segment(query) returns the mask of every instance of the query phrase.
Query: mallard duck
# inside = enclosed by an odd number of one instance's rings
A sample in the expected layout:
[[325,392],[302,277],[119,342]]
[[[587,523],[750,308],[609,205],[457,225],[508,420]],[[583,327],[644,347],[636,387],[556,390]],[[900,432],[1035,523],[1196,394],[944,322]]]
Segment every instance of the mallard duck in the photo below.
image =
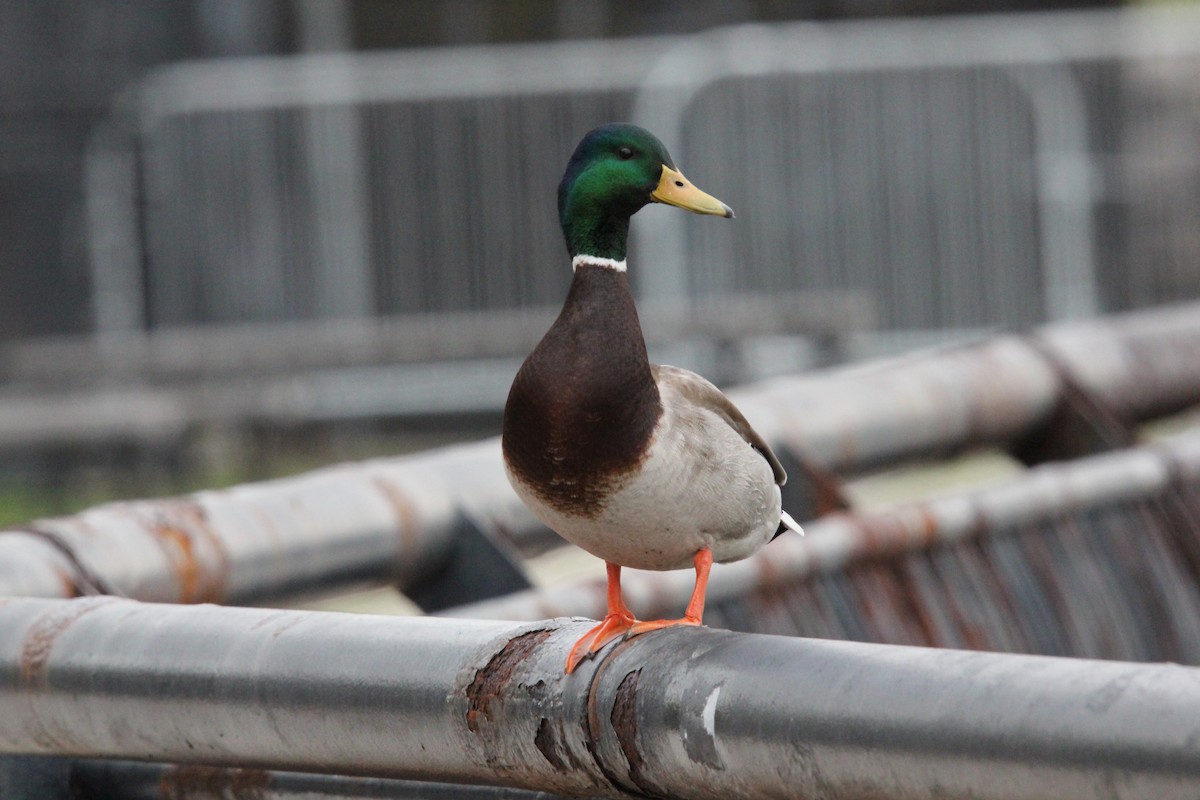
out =
[[[576,147],[558,189],[559,215],[574,274],[562,312],[517,372],[504,410],[502,444],[504,466],[515,491],[539,519],[564,538],[607,562],[608,608],[606,617],[577,641],[568,658],[566,672],[616,638],[676,625],[701,625],[710,565],[748,557],[785,529],[801,529],[782,509],[780,487],[787,479],[780,462],[731,401],[707,379],[682,368],[650,364],[627,275],[626,248],[630,217],[649,202],[664,203],[700,214],[734,218],[731,208],[692,185],[676,167],[663,144],[649,132],[631,124],[609,124],[590,131]],[[691,566],[696,571],[695,589],[682,619],[638,621],[623,602],[620,586],[621,567],[670,571]]]

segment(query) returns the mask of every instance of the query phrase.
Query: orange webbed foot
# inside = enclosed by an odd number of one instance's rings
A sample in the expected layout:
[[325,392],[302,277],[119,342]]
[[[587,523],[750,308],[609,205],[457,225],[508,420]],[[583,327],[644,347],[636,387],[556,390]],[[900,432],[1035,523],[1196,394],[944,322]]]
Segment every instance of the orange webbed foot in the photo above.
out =
[[711,549],[703,548],[696,552],[693,560],[696,573],[696,581],[692,596],[683,617],[672,620],[659,620],[638,622],[631,626],[628,632],[628,636],[634,636],[652,631],[675,626],[701,626],[704,609],[707,584],[713,560]]
[[607,589],[608,613],[604,619],[577,641],[570,651],[565,673],[571,674],[583,659],[592,656],[607,644],[624,635],[633,636],[659,629],[683,625],[690,626],[701,626],[707,583],[713,560],[711,549],[706,547],[696,552],[693,560],[696,572],[696,584],[683,618],[672,620],[638,621],[623,603],[620,587],[620,565],[607,562],[608,585]]
[[685,616],[681,618],[670,620],[663,620],[641,621],[631,626],[628,631],[630,637],[653,631],[671,627],[682,626],[701,626],[702,622],[699,618],[690,616]]
[[595,654],[607,644],[629,632],[635,626],[640,623],[627,610],[622,613],[610,613],[597,625],[584,634],[574,645],[569,654],[565,673],[571,674],[582,660]]

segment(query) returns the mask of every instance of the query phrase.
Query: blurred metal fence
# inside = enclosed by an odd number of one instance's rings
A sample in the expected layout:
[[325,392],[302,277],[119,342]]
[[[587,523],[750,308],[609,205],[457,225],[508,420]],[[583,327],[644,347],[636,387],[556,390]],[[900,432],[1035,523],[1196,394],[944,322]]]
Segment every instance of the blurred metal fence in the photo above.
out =
[[641,41],[512,47],[471,47],[381,55],[332,55],[181,64],[157,73],[132,89],[96,142],[89,190],[99,331],[199,322],[280,320],[503,308],[558,302],[568,277],[553,196],[564,161],[581,132],[600,121],[628,116],[629,94],[647,69]]
[[582,130],[612,118],[631,117],[661,133],[688,174],[738,208],[736,224],[707,225],[663,209],[648,209],[634,228],[642,294],[664,300],[734,293],[832,289],[864,292],[876,303],[886,327],[906,329],[1015,325],[1195,295],[1195,239],[1181,220],[1195,217],[1200,171],[1191,106],[1200,55],[1200,12],[1178,9],[730,29],[687,38],[188,64],[171,67],[132,89],[91,152],[89,199],[98,329],[109,331],[213,321],[250,321],[511,308],[557,302],[567,279],[552,198],[562,165]]

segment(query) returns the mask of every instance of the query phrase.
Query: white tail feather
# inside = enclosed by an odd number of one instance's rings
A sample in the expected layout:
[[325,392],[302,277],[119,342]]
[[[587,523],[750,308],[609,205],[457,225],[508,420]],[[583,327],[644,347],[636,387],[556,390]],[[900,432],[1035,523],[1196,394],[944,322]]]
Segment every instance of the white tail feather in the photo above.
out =
[[805,533],[801,525],[794,520],[786,511],[781,511],[781,521],[786,528],[802,536],[806,534]]

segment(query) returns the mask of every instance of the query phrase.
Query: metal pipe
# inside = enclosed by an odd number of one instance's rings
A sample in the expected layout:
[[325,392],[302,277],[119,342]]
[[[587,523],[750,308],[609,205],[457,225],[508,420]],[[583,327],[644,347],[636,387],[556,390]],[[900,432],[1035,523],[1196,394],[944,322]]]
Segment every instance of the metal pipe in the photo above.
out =
[[1006,335],[972,346],[922,353],[829,371],[767,381],[730,395],[763,436],[771,443],[780,443],[810,463],[837,472],[860,470],[919,453],[959,450],[975,444],[1010,440],[1050,417],[1063,388],[1061,378],[1044,356],[1019,337]]
[[[75,564],[115,592],[143,600],[180,602],[261,600],[295,590],[356,580],[399,580],[429,572],[448,551],[456,513],[467,513],[489,531],[522,543],[548,535],[507,485],[501,466],[498,439],[421,454],[341,466],[286,479],[178,498],[113,504],[24,527],[54,538]],[[1200,400],[1200,303],[1191,305],[1046,328],[1031,338],[1001,337],[983,343],[766,382],[729,393],[764,437],[814,465],[842,474],[920,454],[962,449],[973,444],[1005,444],[1047,422],[1063,395],[1067,375],[1130,422],[1173,411]],[[75,569],[70,582],[60,578],[61,558],[40,546],[20,556],[24,563],[50,558],[54,562],[16,573],[0,568],[0,593],[63,597],[89,578]],[[10,553],[26,545],[27,535],[7,544]],[[0,542],[14,534],[0,531]]]
[[[817,574],[835,572],[869,559],[893,556],[970,537],[1001,535],[1032,522],[1160,495],[1174,487],[1200,491],[1200,432],[1194,431],[1151,445],[1084,459],[1041,466],[1003,484],[981,490],[933,498],[875,513],[836,513],[806,524],[806,537],[783,536],[747,560],[713,567],[706,594],[711,604],[743,596],[752,591],[792,585]],[[606,583],[603,579],[520,592],[443,611],[444,616],[490,619],[527,620],[561,616],[602,617],[606,609]],[[622,574],[622,591],[630,607],[649,618],[677,613],[688,601],[694,582],[689,571],[652,572],[629,569]]]
[[515,786],[552,792],[623,797],[629,793],[688,798],[796,797],[878,798],[1192,798],[1200,765],[1200,670],[1183,666],[1047,658],[752,635],[704,629],[673,629],[621,642],[568,676],[561,671],[568,648],[588,624],[562,620],[526,625],[197,606],[159,606],[109,598],[68,600],[0,599],[0,752],[69,754]]
[[1126,420],[1146,420],[1194,405],[1200,398],[1200,360],[1194,357],[1200,338],[1200,304],[1191,303],[1157,308],[1152,311],[1043,327],[1030,340],[1060,363],[1063,369],[1089,393]]
[[[0,533],[0,593],[66,598],[92,587],[106,593],[162,602],[246,602],[324,586],[393,579],[402,585],[435,570],[447,557],[461,512],[451,478],[426,461],[395,459],[336,466],[295,477],[178,497],[106,504],[69,516],[41,520]],[[462,457],[448,451],[443,458]]]
[[1026,337],[1001,336],[975,345],[949,348],[765,382],[729,394],[770,443],[786,446],[812,464],[840,473],[859,471],[894,460],[983,444],[1005,444],[1045,423],[1064,397],[1065,381],[1072,380],[1120,418],[1132,423],[1179,411],[1200,401],[1200,363],[1192,356],[1200,346],[1200,304],[1193,303],[1091,320],[1047,326]]
[[43,537],[36,534],[19,530],[0,531],[0,583],[3,593],[17,596],[72,597],[80,593],[75,566],[61,550]]

